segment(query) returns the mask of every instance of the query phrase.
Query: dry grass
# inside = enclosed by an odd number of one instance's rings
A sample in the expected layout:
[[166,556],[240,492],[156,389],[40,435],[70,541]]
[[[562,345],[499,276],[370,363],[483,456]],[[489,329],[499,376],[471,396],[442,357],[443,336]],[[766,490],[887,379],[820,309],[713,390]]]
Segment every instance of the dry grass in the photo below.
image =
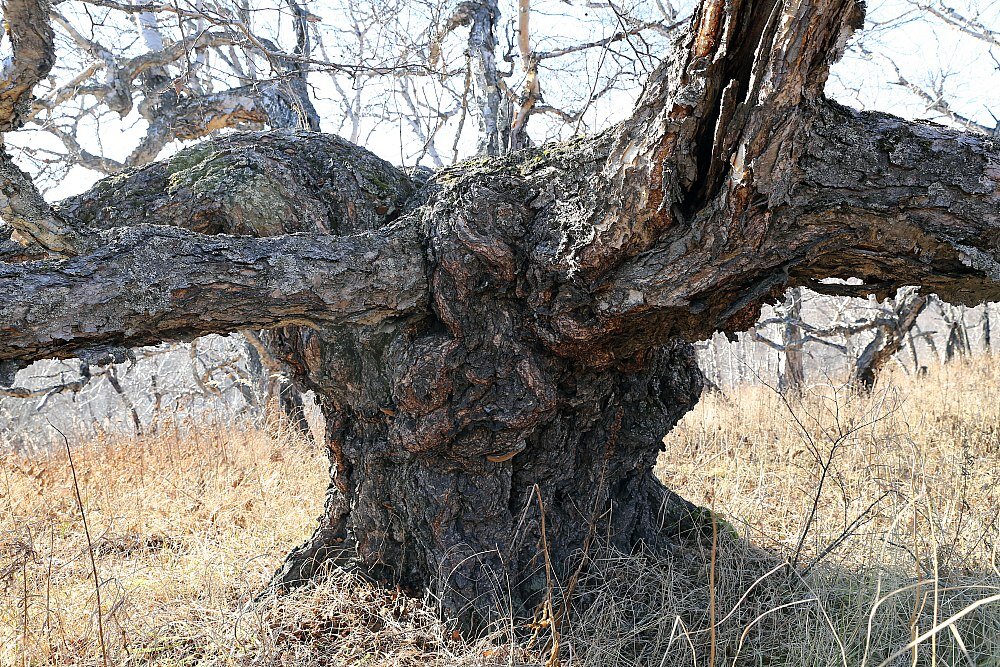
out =
[[[712,654],[717,665],[1000,665],[1000,572],[996,564],[1000,532],[1000,359],[978,358],[930,370],[927,378],[888,374],[873,393],[861,396],[833,384],[810,386],[801,396],[784,398],[766,387],[746,387],[730,394],[708,394],[668,437],[657,471],[666,484],[700,505],[713,508],[717,533],[715,555],[703,544],[669,561],[604,554],[591,570],[591,598],[579,605],[571,628],[581,665],[708,665]],[[901,650],[922,636],[916,648]]]
[[[859,397],[834,386],[819,386],[787,401],[765,388],[745,388],[726,396],[709,394],[668,438],[658,471],[670,486],[713,511],[705,523],[716,532],[672,559],[594,550],[562,632],[559,656],[565,665],[636,665],[729,665],[878,665],[902,648],[892,665],[1000,665],[1000,606],[987,601],[1000,593],[1000,573],[995,566],[1000,508],[1000,361],[977,359],[936,369],[925,378],[888,377],[873,395]],[[434,615],[432,606],[342,572],[292,596],[255,605],[252,600],[289,548],[305,538],[321,506],[326,464],[322,454],[282,429],[242,431],[207,428],[134,439],[105,438],[72,447],[99,576],[108,663],[171,665],[509,665],[549,658],[544,634],[535,642],[501,629],[477,642],[464,641]],[[103,664],[91,563],[66,455],[4,458],[0,483],[0,665]],[[906,644],[929,634],[912,650]]]
[[[501,654],[491,643],[473,647],[461,641],[420,601],[372,586],[347,572],[337,573],[321,586],[278,601],[253,602],[289,549],[307,537],[322,506],[328,466],[324,454],[286,429],[236,431],[210,428],[136,439],[105,438],[74,447],[73,456],[99,575],[108,664],[207,665],[397,664],[402,665],[454,664],[464,657]],[[4,462],[0,490],[0,665],[104,664],[88,546],[66,455],[59,452],[40,458],[11,457]]]

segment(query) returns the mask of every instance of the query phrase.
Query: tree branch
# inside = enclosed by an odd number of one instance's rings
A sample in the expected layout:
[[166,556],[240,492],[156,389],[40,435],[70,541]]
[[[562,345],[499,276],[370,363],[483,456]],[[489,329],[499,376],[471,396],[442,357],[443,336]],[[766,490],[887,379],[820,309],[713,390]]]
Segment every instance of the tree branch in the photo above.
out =
[[854,111],[829,102],[820,107],[806,143],[807,153],[799,163],[798,184],[793,188],[786,211],[788,230],[809,243],[808,254],[788,270],[795,278],[858,277],[867,282],[890,284],[894,287],[922,285],[952,303],[974,303],[997,298],[1000,288],[1000,141],[925,122],[908,122],[886,114]]
[[664,320],[666,329],[693,340],[707,337],[715,330],[733,331],[749,328],[758,315],[760,303],[777,298],[788,285],[816,286],[813,281],[825,278],[862,278],[864,286],[823,285],[830,288],[869,291],[874,284],[882,292],[909,285],[921,285],[950,302],[972,304],[1000,297],[1000,141],[924,122],[908,122],[886,114],[857,112],[829,102],[819,102],[815,108],[815,117],[796,140],[804,147],[801,156],[788,170],[786,194],[752,216],[737,218],[723,230],[705,223],[702,242],[678,244],[679,234],[666,234],[653,249],[623,264],[598,286],[597,312],[626,331],[639,320]]
[[415,189],[406,173],[365,150],[335,136],[303,131],[240,132],[204,142],[180,152],[171,158],[96,184],[90,191],[59,203],[58,211],[79,228],[107,229],[144,223],[182,227],[203,233],[220,233],[265,236],[296,232],[328,232],[339,236],[376,229],[399,217]]
[[865,387],[870,388],[875,384],[876,373],[886,361],[896,354],[902,347],[920,314],[929,302],[929,297],[918,294],[912,290],[905,290],[893,303],[893,320],[878,328],[875,337],[865,348],[859,356],[855,365],[854,376]]
[[3,145],[0,142],[0,216],[17,231],[22,240],[34,242],[53,253],[69,255],[77,254],[84,245],[78,233],[50,207],[37,189],[30,177],[15,164]]
[[[49,22],[49,8],[47,0],[6,0],[3,4],[4,18],[13,46],[13,58],[4,63],[0,79],[0,133],[16,130],[22,126],[30,112],[33,88],[48,74],[55,62],[54,33]],[[15,164],[3,146],[0,136],[0,215],[26,240],[33,240],[46,249],[58,253],[72,254],[79,249],[79,244],[73,233],[45,202],[28,175]]]
[[3,63],[0,79],[0,132],[7,132],[18,129],[24,123],[24,117],[30,108],[33,88],[49,73],[55,62],[54,33],[48,20],[49,6],[48,0],[4,0],[3,5],[4,18],[13,46],[13,58]]
[[243,328],[264,328],[295,323],[319,328],[337,325],[375,325],[388,319],[408,316],[426,308],[427,288],[424,250],[414,225],[402,224],[346,237],[299,234],[260,239],[225,236],[205,236],[181,229],[145,225],[102,233],[99,251],[72,259],[0,266],[0,359],[23,365],[42,358],[78,356],[87,350],[135,346],[190,339],[210,333],[228,333]]

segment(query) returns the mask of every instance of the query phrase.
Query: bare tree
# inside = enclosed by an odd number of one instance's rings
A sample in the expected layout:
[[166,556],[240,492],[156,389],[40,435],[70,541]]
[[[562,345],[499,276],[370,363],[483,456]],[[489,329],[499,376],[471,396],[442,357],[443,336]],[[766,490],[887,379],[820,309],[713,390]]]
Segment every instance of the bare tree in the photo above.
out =
[[793,391],[798,389],[805,383],[805,368],[803,350],[803,341],[802,320],[802,288],[791,288],[787,293],[779,312],[784,321],[782,327],[782,343],[780,352],[779,377],[779,388],[783,391]]
[[[872,389],[879,371],[908,343],[913,344],[913,332],[919,316],[929,302],[929,297],[920,295],[916,289],[902,288],[893,298],[880,304],[867,301],[861,315],[847,315],[850,310],[842,298],[837,318],[831,323],[820,326],[807,322],[802,306],[804,296],[808,294],[812,300],[832,298],[810,293],[803,288],[791,288],[786,294],[783,303],[774,307],[774,316],[761,319],[751,330],[751,339],[779,353],[778,379],[780,391],[797,391],[805,382],[805,349],[808,344],[820,345],[837,351],[851,362],[849,380],[863,389]],[[775,340],[761,333],[760,329],[777,325],[780,336]],[[850,357],[851,343],[861,341],[862,347],[856,357]],[[838,291],[846,288],[827,285],[827,289]],[[860,336],[868,336],[867,342],[861,340]]]
[[[884,364],[902,349],[908,340],[919,316],[929,302],[929,298],[910,288],[900,289],[890,306],[863,326],[874,331],[874,337],[864,348],[856,361],[853,371],[853,378],[864,387],[870,388],[874,385],[877,374]],[[913,357],[916,363],[916,352]]]
[[971,353],[972,348],[965,319],[966,313],[965,307],[961,305],[953,305],[935,298],[934,302],[945,325],[944,362],[949,362],[958,357],[964,357]]
[[[186,0],[181,3],[135,3],[116,0],[75,0],[50,7],[54,38],[62,54],[26,112],[25,138],[16,142],[44,186],[57,183],[73,170],[83,168],[107,175],[145,164],[180,145],[226,129],[283,128],[319,129],[321,118],[312,97],[321,98],[325,124],[355,142],[395,121],[406,128],[421,150],[403,162],[426,160],[437,167],[474,153],[494,155],[528,143],[528,118],[541,113],[547,120],[539,135],[578,133],[601,98],[632,86],[655,59],[650,53],[623,54],[630,39],[662,40],[671,31],[651,12],[616,5],[594,6],[588,12],[617,27],[608,37],[582,42],[570,37],[539,42],[554,49],[536,51],[528,33],[529,4],[523,2],[517,22],[506,22],[498,0],[364,2],[333,0],[321,9],[334,20],[325,20],[298,0]],[[546,69],[566,67],[583,80],[569,86],[553,77],[550,99],[543,106],[539,81]],[[123,138],[105,146],[100,139],[112,132]],[[472,132],[477,151],[463,148]],[[591,67],[596,52],[603,65]]]
[[[0,209],[15,233],[49,258],[24,263],[24,249],[9,251],[0,269],[0,378],[10,381],[17,369],[40,358],[99,358],[121,348],[248,328],[286,327],[274,347],[322,402],[332,466],[326,508],[313,538],[290,556],[275,585],[300,583],[327,559],[355,557],[374,577],[440,592],[448,610],[481,617],[501,612],[493,593],[502,579],[518,610],[529,608],[545,593],[544,564],[565,570],[598,531],[624,549],[678,547],[678,535],[698,528],[699,511],[664,487],[651,472],[664,435],[697,400],[703,383],[689,342],[751,328],[764,304],[791,287],[864,294],[918,284],[954,303],[975,303],[1000,294],[997,243],[1000,146],[990,137],[843,107],[822,96],[829,69],[864,13],[853,0],[822,0],[793,4],[704,0],[650,77],[630,117],[599,135],[441,169],[423,183],[346,140],[312,132],[248,132],[213,139],[50,206],[4,152]],[[0,87],[0,127],[10,133],[24,124],[33,88],[52,68],[56,44],[44,0],[8,0],[4,8],[15,50]],[[860,285],[827,285],[828,278],[859,278]]]

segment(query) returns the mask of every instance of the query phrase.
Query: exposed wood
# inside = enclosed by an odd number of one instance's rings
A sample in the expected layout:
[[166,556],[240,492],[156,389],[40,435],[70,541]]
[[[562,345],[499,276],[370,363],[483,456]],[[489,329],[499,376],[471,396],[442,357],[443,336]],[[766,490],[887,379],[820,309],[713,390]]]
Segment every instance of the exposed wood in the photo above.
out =
[[522,62],[522,66],[525,76],[525,81],[520,101],[512,122],[510,132],[510,150],[518,150],[527,146],[526,126],[530,115],[541,98],[541,90],[539,78],[539,68],[540,60],[531,47],[530,30],[530,21],[531,11],[530,0],[518,0],[518,46]]
[[28,175],[16,165],[0,142],[0,215],[15,231],[13,238],[24,246],[35,244],[55,254],[72,255],[86,247],[86,242],[77,231],[52,209],[39,192]]

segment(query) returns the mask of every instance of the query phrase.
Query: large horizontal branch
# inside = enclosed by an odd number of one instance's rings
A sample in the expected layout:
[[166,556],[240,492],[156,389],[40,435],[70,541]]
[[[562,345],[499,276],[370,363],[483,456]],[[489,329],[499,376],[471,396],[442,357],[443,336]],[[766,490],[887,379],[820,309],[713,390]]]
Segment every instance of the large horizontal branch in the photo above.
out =
[[104,232],[102,248],[91,254],[64,260],[0,265],[0,361],[20,366],[42,358],[91,357],[96,350],[192,339],[205,334],[299,323],[320,328],[330,325],[370,325],[422,311],[427,298],[425,253],[414,226],[401,224],[346,237],[300,234],[263,238],[201,235],[187,230],[147,225]]
[[761,304],[775,299],[787,286],[810,285],[822,278],[861,278],[865,285],[850,287],[858,293],[868,288],[883,294],[908,285],[918,285],[952,303],[977,303],[1000,298],[1000,141],[923,122],[909,122],[886,114],[857,112],[822,100],[812,109],[813,119],[787,140],[797,144],[798,160],[785,168],[787,182],[780,197],[773,190],[741,195],[755,204],[743,215],[724,218],[710,208],[691,232],[683,229],[663,235],[655,248],[626,262],[592,288],[597,292],[596,316],[584,327],[574,323],[586,337],[603,330],[624,338],[628,332],[650,328],[639,324],[656,322],[656,336],[679,335],[692,340],[708,337],[716,330],[733,331],[747,329],[756,320]]
[[785,234],[795,234],[810,243],[809,252],[789,270],[794,277],[857,277],[869,282],[895,286],[920,285],[953,303],[975,303],[1000,297],[1000,140],[924,122],[908,122],[887,114],[856,111],[830,103],[821,107],[811,128],[796,185],[790,195]]

